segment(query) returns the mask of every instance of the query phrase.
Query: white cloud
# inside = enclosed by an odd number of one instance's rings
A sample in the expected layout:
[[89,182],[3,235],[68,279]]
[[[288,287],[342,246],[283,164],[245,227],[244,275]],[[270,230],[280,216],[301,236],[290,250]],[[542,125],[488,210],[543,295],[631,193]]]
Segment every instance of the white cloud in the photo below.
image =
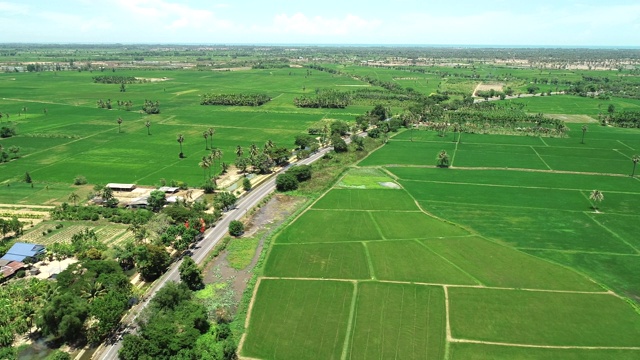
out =
[[28,14],[29,10],[29,7],[25,5],[7,2],[0,2],[0,13],[3,13],[3,15],[21,15]]
[[335,38],[337,36],[348,36],[351,38],[355,38],[379,27],[383,22],[376,20],[367,20],[355,15],[348,14],[341,18],[328,18],[320,16],[309,17],[302,13],[296,13],[292,15],[282,14],[275,15],[272,24],[261,28],[254,28],[255,30],[264,31],[273,34],[281,35],[304,36],[318,36]]

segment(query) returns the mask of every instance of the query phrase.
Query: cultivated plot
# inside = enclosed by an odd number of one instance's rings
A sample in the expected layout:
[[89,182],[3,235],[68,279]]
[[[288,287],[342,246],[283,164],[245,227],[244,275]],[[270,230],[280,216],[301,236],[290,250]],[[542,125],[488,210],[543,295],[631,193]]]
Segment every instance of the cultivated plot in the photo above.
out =
[[640,358],[640,350],[613,350],[591,349],[571,349],[518,347],[483,344],[459,343],[452,343],[450,346],[450,359],[455,360],[483,360],[487,359],[504,360],[545,360],[552,359],[575,360],[608,360],[612,359],[621,360],[634,360]]
[[407,211],[420,211],[412,198],[406,192],[399,190],[381,190],[377,189],[373,190],[333,189],[326,194],[317,202],[313,206],[314,209],[332,209],[355,210],[379,210],[392,211],[396,210]]
[[309,210],[304,213],[294,222],[285,229],[276,239],[276,243],[310,243],[333,242],[345,242],[382,239],[369,213],[361,211],[340,211],[318,210]]
[[449,288],[449,312],[452,336],[457,339],[463,339],[518,344],[560,346],[617,347],[640,347],[640,316],[628,303],[612,294],[592,294],[468,288]]
[[305,359],[309,358],[330,359],[340,359],[346,334],[349,315],[353,296],[354,284],[347,282],[290,280],[276,280],[264,279],[260,282],[251,313],[251,318],[242,350],[242,356],[266,359]]
[[415,282],[438,284],[454,284],[479,285],[478,281],[447,259],[432,251],[419,241],[408,240],[410,241],[396,241],[374,242],[367,243],[373,266],[375,277],[380,280]]
[[443,288],[437,287],[399,284],[359,283],[358,288],[358,293],[348,357],[350,359],[442,359],[444,355],[445,341],[445,310]]
[[441,237],[462,236],[469,235],[468,231],[452,224],[430,216],[421,212],[396,212],[390,211],[388,212],[371,212],[370,214],[385,239],[420,239]]
[[421,142],[416,142],[398,141],[390,140],[386,145],[370,155],[359,163],[360,166],[398,165],[419,165],[436,166],[436,155],[442,150],[446,150],[450,155],[454,153],[455,144],[451,142],[441,142],[437,143]]
[[599,252],[626,254],[636,254],[636,250],[594,221],[589,215],[582,212],[563,211],[547,209],[523,209],[476,205],[471,206],[449,205],[431,202],[421,202],[421,205],[438,216],[463,224],[483,235],[491,238],[498,239],[518,248],[545,249]]
[[353,279],[370,279],[369,267],[363,243],[340,243],[338,244],[317,244],[273,245],[265,266],[265,275],[275,277],[322,278]]
[[478,237],[463,237],[465,238],[433,239],[422,241],[428,248],[448,261],[486,286],[516,288],[586,291],[600,292],[604,290],[594,282],[572,270],[531,256],[507,246],[499,245]]

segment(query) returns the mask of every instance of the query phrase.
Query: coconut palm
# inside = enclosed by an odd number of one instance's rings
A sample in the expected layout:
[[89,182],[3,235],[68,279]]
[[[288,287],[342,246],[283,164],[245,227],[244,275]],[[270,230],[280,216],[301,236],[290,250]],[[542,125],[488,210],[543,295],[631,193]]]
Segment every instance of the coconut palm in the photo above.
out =
[[201,162],[199,162],[199,165],[202,169],[203,167],[203,175],[206,183],[207,176],[206,178],[206,171],[208,168],[210,172],[211,163],[208,157],[204,156],[203,155]]
[[79,195],[77,193],[73,192],[69,195],[68,199],[73,202],[74,206],[78,205],[77,204],[78,198],[79,200]]
[[593,203],[593,209],[597,211],[598,209],[598,203],[600,203],[604,198],[604,193],[598,190],[593,190],[590,194],[589,198]]
[[208,139],[209,135],[208,131],[204,131],[203,134],[203,136],[205,140],[205,150],[209,150]]
[[634,177],[637,163],[640,161],[640,155],[634,155],[632,158],[633,165],[633,169],[632,172],[631,177]]
[[179,157],[182,158],[183,156],[183,150],[182,145],[184,141],[184,138],[182,134],[178,134],[177,138],[177,142],[179,142],[180,146],[180,153]]
[[221,159],[223,155],[223,152],[218,148],[213,148],[210,155],[210,159],[211,159],[213,163],[214,171],[215,173],[215,161]]
[[440,167],[449,167],[449,163],[450,161],[449,156],[445,150],[442,150],[442,151],[438,153],[436,160],[437,160],[437,166]]
[[250,149],[250,158],[253,158],[258,155],[259,152],[257,146],[255,144],[251,144]]
[[[459,142],[461,134],[461,129],[462,131],[460,124],[457,122],[456,121],[453,125],[454,138],[454,142]],[[457,141],[455,135],[457,134],[458,136]]]
[[269,150],[275,147],[275,145],[272,140],[268,139],[266,143],[265,141],[264,150],[265,154]]
[[118,126],[118,131],[120,134],[121,130],[121,125],[123,121],[124,120],[120,117],[119,116],[117,120]]
[[582,131],[582,138],[581,143],[584,144],[584,140],[585,134],[586,133],[588,129],[586,125],[583,125],[581,129]]
[[87,289],[82,290],[81,295],[81,297],[85,298],[90,303],[95,299],[105,294],[106,294],[107,290],[101,282],[95,281],[97,282],[91,283],[90,283]]
[[211,143],[211,148],[213,148],[213,136],[215,133],[215,129],[211,128],[210,128],[206,131],[208,132]]
[[150,121],[146,121],[145,126],[147,127],[148,135],[152,135],[150,133],[150,128],[151,124]]
[[237,157],[242,157],[244,153],[243,149],[239,144],[236,148],[236,149],[235,153]]

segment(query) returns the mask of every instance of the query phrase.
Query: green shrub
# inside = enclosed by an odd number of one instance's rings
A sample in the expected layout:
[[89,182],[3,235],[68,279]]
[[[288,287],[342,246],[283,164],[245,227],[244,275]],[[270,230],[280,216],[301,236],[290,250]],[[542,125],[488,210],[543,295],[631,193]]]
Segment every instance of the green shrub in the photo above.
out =
[[237,237],[241,235],[244,231],[244,225],[241,221],[235,220],[234,220],[230,222],[229,227],[229,231],[230,235]]
[[73,184],[76,185],[83,185],[87,184],[87,180],[86,177],[82,176],[83,175],[79,175],[75,177],[74,180]]
[[276,179],[276,187],[278,191],[284,192],[298,189],[299,182],[296,177],[296,176],[288,172],[278,175]]

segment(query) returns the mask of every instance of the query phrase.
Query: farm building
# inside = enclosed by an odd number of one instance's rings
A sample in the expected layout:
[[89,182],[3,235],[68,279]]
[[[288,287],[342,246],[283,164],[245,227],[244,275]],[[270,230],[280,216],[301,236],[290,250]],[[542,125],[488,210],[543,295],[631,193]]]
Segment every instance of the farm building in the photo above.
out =
[[0,283],[4,282],[10,278],[19,270],[25,267],[25,264],[21,262],[12,260],[8,260],[0,259]]
[[41,245],[26,243],[19,243],[14,244],[0,260],[5,260],[22,262],[29,261],[35,261],[37,256],[45,252],[45,247]]
[[127,206],[129,208],[146,208],[148,205],[148,197],[144,196],[145,197],[139,197],[132,200],[131,201]]
[[164,186],[159,188],[156,190],[164,192],[166,194],[175,194],[180,189],[177,187],[170,187]]
[[109,188],[114,191],[119,191],[128,192],[133,191],[136,187],[136,185],[134,184],[111,183],[110,183],[108,183],[105,187]]

